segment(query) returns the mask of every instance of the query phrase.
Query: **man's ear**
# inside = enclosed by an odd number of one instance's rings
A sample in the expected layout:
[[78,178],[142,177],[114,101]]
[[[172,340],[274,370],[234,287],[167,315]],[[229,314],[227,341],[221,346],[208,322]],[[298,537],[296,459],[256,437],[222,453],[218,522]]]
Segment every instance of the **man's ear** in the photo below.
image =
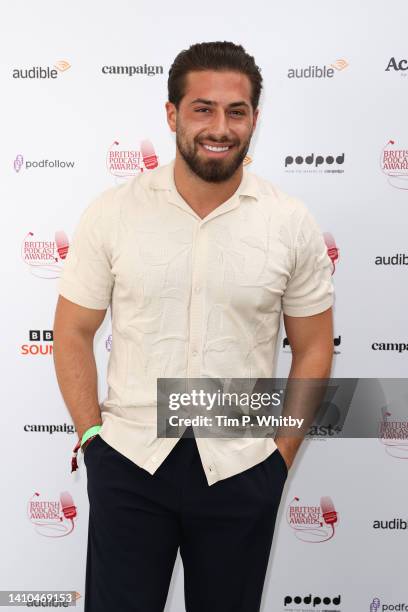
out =
[[171,130],[171,131],[175,132],[176,130],[176,126],[177,110],[174,104],[168,101],[167,101],[165,105],[167,116],[167,122]]
[[259,115],[259,106],[255,111],[253,117],[253,126],[252,131],[254,131],[256,126]]

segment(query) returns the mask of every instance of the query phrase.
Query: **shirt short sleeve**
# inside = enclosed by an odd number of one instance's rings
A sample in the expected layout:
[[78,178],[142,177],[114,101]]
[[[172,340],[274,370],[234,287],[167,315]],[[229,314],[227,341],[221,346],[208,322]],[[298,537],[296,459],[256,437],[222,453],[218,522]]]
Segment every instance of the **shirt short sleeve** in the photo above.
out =
[[110,303],[114,279],[111,268],[110,253],[109,229],[105,213],[106,204],[112,194],[110,188],[94,199],[83,212],[75,229],[64,265],[62,273],[57,285],[58,293],[67,299],[79,305],[94,309],[106,309]]
[[293,250],[293,269],[282,298],[282,307],[283,313],[289,316],[310,316],[325,311],[334,304],[334,287],[332,281],[333,265],[328,254],[327,249],[321,230],[309,210],[302,204],[302,218],[297,233]]

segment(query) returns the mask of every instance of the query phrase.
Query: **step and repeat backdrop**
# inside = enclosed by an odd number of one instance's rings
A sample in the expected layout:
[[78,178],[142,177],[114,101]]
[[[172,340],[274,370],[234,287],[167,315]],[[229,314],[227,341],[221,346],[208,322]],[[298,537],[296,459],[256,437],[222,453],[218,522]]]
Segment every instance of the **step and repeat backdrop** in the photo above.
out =
[[[176,54],[196,41],[227,40],[242,44],[256,59],[264,79],[260,119],[246,160],[248,169],[303,200],[320,224],[332,262],[335,297],[332,377],[403,378],[407,375],[408,351],[407,322],[408,134],[406,116],[408,89],[407,4],[402,0],[390,4],[322,1],[240,2],[175,3],[107,2],[68,3],[45,1],[3,5],[1,9],[2,171],[2,301],[3,338],[1,431],[1,534],[0,587],[1,591],[64,590],[75,591],[76,607],[83,610],[88,512],[85,465],[71,474],[71,456],[77,437],[56,381],[52,355],[57,285],[81,212],[98,193],[172,160],[176,145],[165,119],[167,73]],[[408,522],[408,445],[379,439],[334,440],[324,431],[303,443],[284,489],[265,585],[262,609],[275,612],[292,611],[376,612],[382,610],[408,610],[407,564]],[[100,400],[106,396],[106,370],[112,342],[109,310],[95,340]],[[177,558],[165,611],[184,611],[182,562]],[[292,354],[282,325],[277,347],[276,376],[288,376]],[[335,510],[335,521],[327,521],[327,506]],[[387,416],[392,421],[392,407],[378,406]]]

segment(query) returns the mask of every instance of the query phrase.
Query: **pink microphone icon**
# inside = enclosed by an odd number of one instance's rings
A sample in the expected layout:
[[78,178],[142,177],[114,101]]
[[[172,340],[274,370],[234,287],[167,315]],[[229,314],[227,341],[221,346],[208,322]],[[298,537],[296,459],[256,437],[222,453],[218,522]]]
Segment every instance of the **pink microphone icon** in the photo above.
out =
[[149,140],[143,140],[140,145],[140,149],[145,167],[149,170],[156,168],[158,165],[158,159],[155,152],[153,145]]
[[69,241],[67,236],[65,232],[61,230],[60,230],[55,233],[55,240],[57,248],[57,249],[60,259],[65,260],[68,252],[69,246]]
[[335,240],[332,234],[328,232],[324,232],[323,237],[327,247],[327,252],[329,256],[333,266],[332,271],[332,275],[335,270],[335,264],[339,259],[339,250],[336,245]]

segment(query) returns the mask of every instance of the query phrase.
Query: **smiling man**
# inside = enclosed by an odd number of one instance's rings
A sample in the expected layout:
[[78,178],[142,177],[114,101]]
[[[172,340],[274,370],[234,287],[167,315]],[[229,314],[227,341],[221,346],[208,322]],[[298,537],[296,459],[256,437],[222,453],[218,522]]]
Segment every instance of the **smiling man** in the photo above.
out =
[[[171,162],[103,192],[84,211],[73,238],[60,282],[54,326],[54,357],[58,383],[77,430],[87,469],[89,512],[85,612],[163,612],[178,549],[184,568],[185,605],[187,612],[259,612],[277,512],[285,483],[301,440],[293,437],[261,438],[195,438],[190,426],[181,438],[157,438],[157,378],[271,378],[281,313],[292,350],[291,378],[326,378],[330,374],[333,351],[331,262],[319,227],[304,204],[242,166],[258,119],[262,77],[253,57],[231,41],[196,44],[178,54],[169,72],[166,110],[169,127],[176,135],[176,156]],[[99,404],[93,341],[110,305],[112,320],[112,349],[108,363],[108,396]]]

